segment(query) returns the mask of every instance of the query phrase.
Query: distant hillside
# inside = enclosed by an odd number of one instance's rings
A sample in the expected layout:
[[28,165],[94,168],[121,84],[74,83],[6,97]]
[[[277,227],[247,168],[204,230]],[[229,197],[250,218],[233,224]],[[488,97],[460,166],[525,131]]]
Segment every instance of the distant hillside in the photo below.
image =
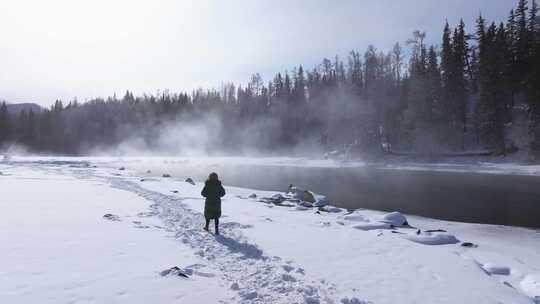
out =
[[7,104],[7,109],[9,114],[12,115],[18,115],[22,110],[28,111],[32,110],[35,114],[42,111],[42,107],[34,103],[18,103],[16,104]]

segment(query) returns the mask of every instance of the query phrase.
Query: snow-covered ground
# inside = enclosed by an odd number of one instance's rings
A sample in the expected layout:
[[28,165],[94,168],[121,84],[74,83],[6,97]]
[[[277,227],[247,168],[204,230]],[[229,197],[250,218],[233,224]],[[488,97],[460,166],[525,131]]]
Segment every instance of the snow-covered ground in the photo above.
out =
[[[203,231],[201,183],[192,184],[185,182],[186,176],[173,176],[169,178],[145,177],[128,167],[123,170],[114,167],[114,159],[26,159],[22,162],[0,164],[0,206],[4,212],[0,226],[0,303],[221,303],[536,303],[540,303],[540,234],[538,230],[500,226],[448,222],[407,215],[408,226],[401,226],[399,213],[385,219],[383,213],[370,210],[358,210],[352,213],[336,208],[325,208],[326,212],[291,204],[280,205],[261,201],[278,193],[230,187],[224,182],[227,193],[223,201],[222,235],[218,236]],[[178,266],[187,277],[161,273],[174,266]],[[464,242],[471,243],[470,247],[462,246]]]

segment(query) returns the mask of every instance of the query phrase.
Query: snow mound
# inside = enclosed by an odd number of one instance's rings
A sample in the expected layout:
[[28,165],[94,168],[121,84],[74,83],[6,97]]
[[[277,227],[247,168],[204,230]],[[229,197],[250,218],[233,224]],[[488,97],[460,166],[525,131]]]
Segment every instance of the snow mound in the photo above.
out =
[[377,222],[365,222],[367,223],[363,223],[357,224],[351,227],[353,228],[366,231],[380,229],[391,229],[392,227],[391,225],[387,223]]
[[318,194],[314,194],[315,200],[315,204],[314,202],[313,206],[318,207],[320,207],[325,206],[329,204],[328,200],[325,196]]
[[509,267],[505,266],[497,265],[490,263],[485,263],[487,264],[483,264],[482,267],[484,270],[490,274],[503,275],[509,275],[511,271]]
[[304,205],[300,205],[300,204],[296,206],[295,209],[296,210],[301,211],[305,211],[311,209],[311,208]]
[[328,205],[320,207],[319,206],[319,211],[327,212],[332,213],[339,213],[343,211],[343,209],[334,206]]
[[408,224],[407,220],[405,216],[399,212],[393,212],[382,215],[379,221],[385,223],[400,227],[401,226],[407,226]]
[[392,229],[396,226],[401,226],[406,225],[406,221],[405,217],[398,212],[395,212],[383,215],[380,219],[372,220],[367,216],[357,213],[353,213],[343,216],[343,220],[354,222],[359,223],[354,225],[351,227],[353,228],[366,231],[370,230],[383,229]]
[[529,296],[533,298],[538,302],[536,303],[540,302],[540,274],[531,274],[531,275],[524,276],[526,277],[521,281],[520,285],[522,290]]
[[359,214],[355,213],[353,213],[343,216],[343,218],[344,220],[356,222],[370,222],[369,218],[364,215]]
[[428,245],[438,245],[455,244],[460,241],[453,235],[444,233],[433,233],[425,232],[420,234],[403,234],[404,238],[414,242],[423,244]]

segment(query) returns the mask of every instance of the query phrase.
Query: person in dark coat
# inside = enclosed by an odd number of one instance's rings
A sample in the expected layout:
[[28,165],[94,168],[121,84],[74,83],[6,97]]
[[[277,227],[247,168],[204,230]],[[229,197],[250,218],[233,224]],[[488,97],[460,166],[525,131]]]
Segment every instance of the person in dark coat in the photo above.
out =
[[205,185],[202,190],[201,195],[206,198],[205,201],[204,215],[206,220],[206,224],[204,230],[209,231],[209,223],[212,218],[215,224],[215,233],[219,235],[219,218],[221,215],[221,197],[225,196],[225,191],[216,173],[211,173],[205,183]]

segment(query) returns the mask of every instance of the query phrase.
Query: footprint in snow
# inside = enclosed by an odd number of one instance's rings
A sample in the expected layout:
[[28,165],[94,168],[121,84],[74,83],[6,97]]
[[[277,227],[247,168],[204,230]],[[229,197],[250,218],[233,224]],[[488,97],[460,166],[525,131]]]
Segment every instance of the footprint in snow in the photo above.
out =
[[167,276],[177,276],[187,278],[189,278],[189,275],[183,270],[177,266],[174,266],[170,268],[162,271],[159,274],[164,277]]
[[282,280],[288,282],[296,282],[297,280],[296,278],[289,274],[282,274]]
[[283,265],[282,264],[282,268],[287,272],[290,272],[295,269],[294,267],[287,264]]
[[354,298],[344,298],[340,300],[340,303],[343,304],[371,304],[371,302],[369,302],[363,301],[353,297]]
[[111,221],[121,221],[120,217],[118,215],[110,214],[107,214],[103,215],[103,218]]
[[151,228],[151,227],[147,225],[143,225],[142,222],[138,221],[133,221],[131,222],[136,225],[133,226],[136,228],[144,229]]
[[236,228],[243,229],[253,228],[253,226],[251,225],[242,224],[235,222],[226,222],[221,225],[222,228],[233,229],[238,229]]
[[139,217],[149,217],[157,215],[157,212],[151,211],[149,212],[141,212],[136,215]]

